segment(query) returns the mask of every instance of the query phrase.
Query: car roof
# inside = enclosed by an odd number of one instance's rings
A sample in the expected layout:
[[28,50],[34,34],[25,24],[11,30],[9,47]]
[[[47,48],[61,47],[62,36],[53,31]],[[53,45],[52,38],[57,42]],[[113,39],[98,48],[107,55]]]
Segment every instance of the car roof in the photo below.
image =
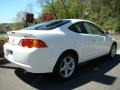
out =
[[64,20],[69,20],[73,23],[80,22],[87,22],[92,23],[96,25],[95,23],[87,20],[81,19],[61,19]]
[[83,21],[87,22],[91,22],[90,21],[82,19],[61,19],[64,20],[69,20],[75,22]]

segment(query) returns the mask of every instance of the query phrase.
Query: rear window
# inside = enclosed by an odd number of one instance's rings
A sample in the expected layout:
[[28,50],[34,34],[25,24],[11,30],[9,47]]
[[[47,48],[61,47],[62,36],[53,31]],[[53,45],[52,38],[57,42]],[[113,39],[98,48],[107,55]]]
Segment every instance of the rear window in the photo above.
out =
[[50,30],[61,26],[71,21],[69,20],[53,20],[51,21],[45,22],[34,25],[26,28],[23,29],[25,30]]

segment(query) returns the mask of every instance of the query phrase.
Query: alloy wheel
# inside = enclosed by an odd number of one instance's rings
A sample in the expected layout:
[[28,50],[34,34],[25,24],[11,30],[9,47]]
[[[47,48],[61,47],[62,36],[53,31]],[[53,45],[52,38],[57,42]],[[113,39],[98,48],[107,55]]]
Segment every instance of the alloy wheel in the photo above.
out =
[[70,57],[65,57],[62,61],[60,65],[60,75],[65,78],[66,78],[70,77],[73,73],[75,68],[75,63],[74,58],[69,56]]

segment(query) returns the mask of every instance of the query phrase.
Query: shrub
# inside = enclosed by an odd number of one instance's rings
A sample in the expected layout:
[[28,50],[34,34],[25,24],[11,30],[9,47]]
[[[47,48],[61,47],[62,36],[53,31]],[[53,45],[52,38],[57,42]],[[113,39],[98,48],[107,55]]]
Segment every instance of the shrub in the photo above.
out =
[[0,37],[0,57],[3,57],[4,53],[3,52],[3,46],[6,40],[6,37]]

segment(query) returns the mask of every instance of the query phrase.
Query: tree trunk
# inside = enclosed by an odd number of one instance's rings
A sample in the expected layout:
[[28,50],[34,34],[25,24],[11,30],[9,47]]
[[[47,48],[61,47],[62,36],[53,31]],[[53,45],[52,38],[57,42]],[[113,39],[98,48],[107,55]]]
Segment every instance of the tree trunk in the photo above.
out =
[[68,19],[69,17],[69,13],[64,1],[62,0],[61,1],[63,5],[64,10],[67,17]]
[[51,5],[52,11],[55,17],[56,20],[57,18],[57,17],[54,6],[54,1],[52,0],[52,4]]

